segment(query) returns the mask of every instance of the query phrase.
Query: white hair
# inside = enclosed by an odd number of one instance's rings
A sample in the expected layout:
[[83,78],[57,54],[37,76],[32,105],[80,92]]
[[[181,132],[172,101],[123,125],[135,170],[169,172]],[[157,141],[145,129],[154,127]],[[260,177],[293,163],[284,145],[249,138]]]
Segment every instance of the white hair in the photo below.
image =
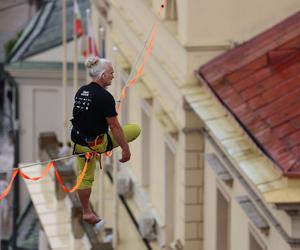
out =
[[99,79],[108,68],[110,66],[112,66],[112,64],[109,60],[97,57],[98,56],[91,56],[86,59],[85,64],[86,68],[89,70],[89,74],[93,79],[97,78]]

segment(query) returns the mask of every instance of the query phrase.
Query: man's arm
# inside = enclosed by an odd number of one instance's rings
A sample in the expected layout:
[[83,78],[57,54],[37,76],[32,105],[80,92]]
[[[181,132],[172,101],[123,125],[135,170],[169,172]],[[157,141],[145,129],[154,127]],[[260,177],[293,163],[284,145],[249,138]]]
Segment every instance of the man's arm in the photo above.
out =
[[113,116],[115,117],[107,117],[106,119],[114,137],[122,149],[122,157],[120,160],[120,162],[125,162],[129,160],[131,156],[129,146],[125,138],[122,128],[119,123],[117,116]]

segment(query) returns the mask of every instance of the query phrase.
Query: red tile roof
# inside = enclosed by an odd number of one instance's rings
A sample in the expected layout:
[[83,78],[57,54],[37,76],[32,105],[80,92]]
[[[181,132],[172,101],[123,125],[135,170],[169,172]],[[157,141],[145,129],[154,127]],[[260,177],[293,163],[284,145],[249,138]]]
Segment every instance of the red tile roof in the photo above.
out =
[[286,20],[238,47],[233,49],[218,57],[202,67],[197,72],[197,76],[212,90],[222,103],[233,115],[267,156],[271,158],[282,171],[283,175],[290,176],[300,176],[300,11]]

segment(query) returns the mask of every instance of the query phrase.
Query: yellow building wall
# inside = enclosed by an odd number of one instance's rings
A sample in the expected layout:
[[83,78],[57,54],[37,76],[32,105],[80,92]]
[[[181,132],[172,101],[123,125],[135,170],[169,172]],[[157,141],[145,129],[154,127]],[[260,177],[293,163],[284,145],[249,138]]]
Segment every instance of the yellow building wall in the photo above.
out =
[[[219,179],[207,161],[205,161],[205,180],[209,180],[204,183],[204,216],[205,220],[204,233],[204,249],[216,249],[216,241],[217,243],[216,233],[218,224],[216,219],[217,211],[217,189],[220,189],[221,191],[228,200],[230,208],[230,226],[228,227],[230,238],[230,249],[233,250],[248,249],[249,245],[249,236],[250,232],[254,232],[254,233],[262,244],[266,249],[279,250],[290,250],[294,249],[287,243],[283,237],[269,221],[270,229],[269,234],[267,235],[261,232],[250,220],[240,205],[236,200],[236,197],[246,195],[251,198],[250,194],[243,187],[237,178],[234,178],[232,187],[230,188]],[[291,233],[292,219],[284,212],[276,210],[275,218],[289,235]],[[222,158],[207,139],[205,142],[205,154],[214,153],[219,156],[220,161]],[[229,171],[233,177],[235,177],[233,173]],[[274,209],[269,211],[271,212],[275,211]],[[226,166],[226,163],[222,163]]]
[[300,7],[299,1],[295,0],[290,1],[280,0],[273,1],[271,0],[262,1],[258,0],[251,1],[241,0],[243,1],[235,0],[222,1],[216,0],[209,1],[201,0],[192,0],[188,1],[182,0],[177,0],[179,17],[178,28],[178,35],[183,44],[190,45],[210,45],[214,44],[219,45],[230,42],[228,41],[244,42],[251,38],[255,35],[271,27],[276,23],[297,12]]
[[[171,122],[179,132],[179,139],[176,143],[176,181],[178,185],[176,191],[176,201],[178,205],[176,212],[178,219],[175,226],[175,239],[179,238],[184,244],[187,240],[186,249],[191,250],[200,250],[201,243],[198,239],[199,235],[204,238],[204,250],[215,249],[214,236],[215,228],[214,224],[215,214],[213,197],[216,184],[212,174],[208,169],[204,179],[213,181],[205,181],[205,193],[198,196],[206,197],[204,201],[204,219],[205,227],[203,232],[201,228],[195,233],[186,221],[187,211],[194,206],[185,204],[189,194],[186,188],[189,184],[186,171],[185,136],[181,131],[186,125],[183,97],[181,93],[182,88],[188,85],[196,85],[198,81],[194,75],[194,70],[214,57],[232,47],[234,42],[243,42],[277,23],[300,9],[299,0],[286,1],[282,0],[270,1],[245,1],[231,0],[224,2],[217,1],[177,0],[178,21],[173,21],[171,26],[176,28],[171,30],[167,22],[159,20],[154,46],[141,78],[142,83],[147,86],[153,98],[153,114],[151,122],[151,181],[149,191],[149,202],[148,206],[154,209],[163,229],[165,221],[165,203],[164,191],[165,187],[164,162],[164,140],[169,128],[161,124],[156,114],[164,111]],[[153,24],[158,20],[155,14],[158,1],[152,6],[152,1],[144,0],[110,0],[109,18],[110,24],[107,28],[107,55],[109,59],[113,58],[112,49],[114,44],[128,63],[128,66],[133,66],[137,57],[141,51],[145,40]],[[248,222],[241,209],[232,205],[233,225],[231,237],[234,242],[231,250],[243,249],[248,238]],[[141,124],[141,107],[140,103],[143,95],[138,86],[130,88],[129,121]],[[136,185],[140,185],[142,172],[141,143],[139,138],[131,147],[133,153],[130,163],[130,168],[137,181]],[[267,239],[268,244],[274,244],[281,246],[283,250],[289,249],[278,235],[274,232],[274,243]],[[279,216],[283,221],[287,219],[282,212],[278,212]],[[117,64],[122,65],[123,60],[118,59]],[[244,191],[237,188],[237,193],[244,193]],[[241,223],[244,230],[237,228]],[[213,223],[205,223],[207,218]],[[289,223],[283,222],[287,228]],[[197,241],[192,239],[197,237]],[[198,201],[202,199],[197,197]]]

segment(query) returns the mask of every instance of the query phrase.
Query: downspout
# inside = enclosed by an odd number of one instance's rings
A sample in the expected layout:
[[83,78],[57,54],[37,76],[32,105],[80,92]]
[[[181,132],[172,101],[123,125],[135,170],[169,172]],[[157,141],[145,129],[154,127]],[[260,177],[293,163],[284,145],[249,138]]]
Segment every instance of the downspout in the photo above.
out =
[[[14,78],[6,71],[4,69],[3,65],[4,64],[0,65],[0,70],[3,76],[4,80],[8,82],[12,87],[13,91],[13,98],[12,102],[13,108],[12,116],[13,122],[12,121],[13,127],[13,133],[14,153],[14,162],[12,167],[14,168],[18,167],[19,163],[20,148],[19,143],[20,139],[19,124],[19,94],[18,85]],[[13,211],[13,223],[12,242],[11,242],[13,250],[17,249],[17,233],[18,227],[17,222],[19,214],[20,207],[19,202],[19,180],[18,175],[17,175],[14,182],[13,191],[14,196],[13,197],[13,203],[12,207]]]
[[[20,138],[19,139],[20,134],[19,129],[19,99],[18,86],[16,82],[12,79],[12,81],[14,92],[14,106],[15,104],[14,124],[14,167],[18,167],[19,163],[19,156],[20,148],[19,144]],[[20,206],[19,201],[19,177],[17,174],[17,176],[14,183],[14,188],[13,209],[13,249],[17,249],[17,243],[18,227],[17,222],[19,215]]]

